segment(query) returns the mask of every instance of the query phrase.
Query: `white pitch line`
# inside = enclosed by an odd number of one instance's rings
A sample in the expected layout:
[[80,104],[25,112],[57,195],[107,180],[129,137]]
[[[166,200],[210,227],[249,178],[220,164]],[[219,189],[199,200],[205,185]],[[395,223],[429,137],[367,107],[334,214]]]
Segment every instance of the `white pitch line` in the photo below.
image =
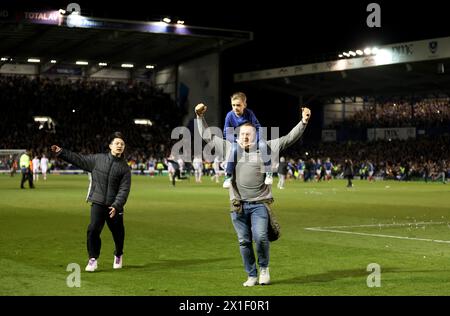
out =
[[329,228],[347,228],[370,227],[378,227],[399,226],[403,226],[415,224],[416,225],[427,225],[442,224],[446,224],[446,222],[417,222],[419,223],[389,224],[379,224],[367,225],[345,226],[341,226],[319,227],[315,227],[305,228],[305,230],[313,231],[326,232],[340,233],[374,237],[391,238],[398,239],[411,240],[432,242],[441,243],[450,243],[450,241],[446,240],[440,240],[421,238],[398,236],[379,234],[374,234],[357,232],[337,230]]
[[402,226],[423,225],[436,225],[447,224],[447,222],[416,222],[412,223],[401,223],[381,224],[374,224],[360,225],[340,226],[336,226],[316,227],[311,227],[314,228],[354,228],[375,227],[385,227]]

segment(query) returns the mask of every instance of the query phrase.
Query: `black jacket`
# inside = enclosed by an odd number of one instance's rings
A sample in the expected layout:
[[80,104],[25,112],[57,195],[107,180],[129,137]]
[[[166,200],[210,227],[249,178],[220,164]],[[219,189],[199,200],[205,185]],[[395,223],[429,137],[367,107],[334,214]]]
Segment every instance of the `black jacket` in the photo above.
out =
[[353,164],[349,162],[345,162],[344,167],[344,171],[343,173],[344,177],[353,177],[354,175],[354,173]]
[[84,170],[92,173],[92,177],[87,200],[91,202],[107,206],[113,206],[117,211],[122,211],[129,195],[131,184],[131,172],[129,167],[123,158],[116,157],[109,153],[104,153],[92,155],[82,155],[63,149],[59,152],[58,157]]

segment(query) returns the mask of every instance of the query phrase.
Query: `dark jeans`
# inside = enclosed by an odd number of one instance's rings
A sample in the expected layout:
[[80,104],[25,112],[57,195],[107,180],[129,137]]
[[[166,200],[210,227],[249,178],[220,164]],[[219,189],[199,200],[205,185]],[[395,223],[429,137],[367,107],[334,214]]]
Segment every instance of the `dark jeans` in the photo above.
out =
[[24,188],[24,184],[28,179],[29,186],[30,188],[34,188],[33,181],[33,176],[31,170],[28,168],[23,168],[21,169],[22,171],[21,188]]
[[[241,147],[236,143],[238,142],[233,142],[227,164],[226,169],[226,176],[232,176],[236,166],[238,159],[241,155],[242,151]],[[258,147],[261,153],[261,156],[263,160],[264,165],[265,173],[272,172],[271,165],[271,149],[263,139],[260,139],[258,143]]]
[[175,186],[176,178],[180,179],[178,180],[185,179],[186,179],[186,176],[181,176],[181,174],[180,169],[176,169],[174,174],[172,178],[172,185]]
[[98,258],[100,254],[101,242],[100,235],[106,220],[106,222],[112,234],[115,245],[115,250],[114,255],[119,256],[123,255],[123,251],[125,232],[123,221],[123,211],[116,210],[116,215],[112,218],[110,218],[108,206],[106,206],[93,203],[91,207],[91,221],[88,227],[87,236],[87,247],[89,255],[89,258]]
[[175,185],[176,178],[180,179],[180,170],[178,169],[176,169],[174,174],[172,178],[172,183],[174,187]]
[[349,175],[345,176],[345,177],[348,181],[347,187],[352,187],[352,182],[353,176]]

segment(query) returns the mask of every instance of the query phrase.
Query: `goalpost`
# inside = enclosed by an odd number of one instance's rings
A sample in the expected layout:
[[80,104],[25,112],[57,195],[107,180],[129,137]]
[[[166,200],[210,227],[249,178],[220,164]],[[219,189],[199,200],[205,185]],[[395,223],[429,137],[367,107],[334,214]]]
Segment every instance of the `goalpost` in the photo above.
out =
[[5,173],[10,173],[13,166],[14,161],[16,161],[17,169],[18,170],[20,170],[19,166],[19,160],[21,155],[25,152],[26,152],[26,149],[0,149],[0,174]]

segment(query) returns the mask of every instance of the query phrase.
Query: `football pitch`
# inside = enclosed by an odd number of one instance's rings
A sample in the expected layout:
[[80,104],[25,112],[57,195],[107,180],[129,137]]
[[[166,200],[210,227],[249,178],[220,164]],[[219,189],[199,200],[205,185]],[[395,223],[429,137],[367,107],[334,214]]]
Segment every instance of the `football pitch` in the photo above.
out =
[[[273,189],[275,201],[274,210],[282,230],[282,237],[271,245],[270,269],[272,285],[243,288],[242,283],[246,278],[239,251],[238,241],[231,223],[227,190],[205,177],[200,185],[192,179],[179,182],[173,188],[167,177],[133,176],[131,191],[124,217],[126,231],[123,270],[113,270],[113,244],[111,234],[106,224],[102,233],[102,250],[97,271],[93,273],[83,272],[87,261],[86,236],[90,206],[84,201],[88,186],[87,175],[71,176],[50,175],[47,181],[37,181],[35,190],[19,189],[20,178],[0,174],[0,295],[78,295],[225,296],[376,295],[449,295],[450,288],[450,184],[417,182],[405,183],[389,181],[371,183],[355,180],[355,187],[347,190],[345,181],[337,180],[326,183],[308,183],[288,181],[284,190]],[[72,272],[65,269],[71,262],[81,266],[81,287],[69,287],[65,281]],[[367,268],[372,262],[378,266],[381,274],[374,276],[375,271]]]

